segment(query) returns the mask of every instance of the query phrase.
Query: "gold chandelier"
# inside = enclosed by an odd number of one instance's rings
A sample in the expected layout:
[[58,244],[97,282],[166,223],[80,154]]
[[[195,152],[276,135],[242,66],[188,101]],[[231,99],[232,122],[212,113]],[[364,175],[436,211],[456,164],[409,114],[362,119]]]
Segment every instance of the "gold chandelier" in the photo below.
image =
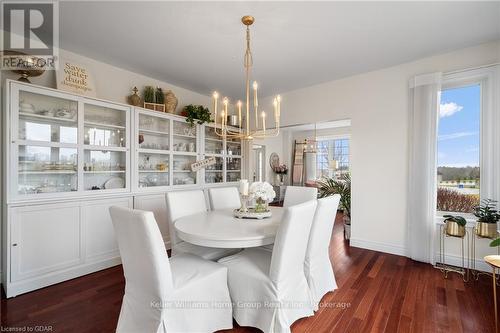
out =
[[[219,94],[216,92],[213,93],[213,104],[215,120],[215,133],[221,137],[246,139],[247,140],[277,136],[279,134],[281,97],[278,94],[273,101],[275,127],[268,129],[266,127],[266,112],[259,109],[257,92],[258,88],[258,84],[254,81],[252,86],[253,90],[253,110],[255,118],[254,128],[250,128],[250,80],[252,64],[253,64],[250,46],[250,26],[254,21],[254,17],[250,16],[243,16],[241,20],[246,27],[246,49],[244,57],[245,78],[246,90],[245,119],[245,124],[243,124],[242,111],[243,102],[238,100],[235,105],[235,112],[238,118],[238,126],[240,130],[232,129],[227,123],[229,99],[225,97],[219,102]],[[222,103],[220,115],[218,113],[218,104]]]

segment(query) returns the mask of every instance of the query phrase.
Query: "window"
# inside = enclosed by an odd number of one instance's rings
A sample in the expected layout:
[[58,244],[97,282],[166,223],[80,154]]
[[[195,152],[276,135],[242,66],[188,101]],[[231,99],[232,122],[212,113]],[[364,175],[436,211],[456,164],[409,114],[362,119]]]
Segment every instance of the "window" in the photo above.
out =
[[343,174],[349,172],[349,138],[343,137],[342,138],[326,139],[318,139],[317,148],[318,146],[317,155],[317,177],[320,178],[326,177],[331,178],[338,178]]
[[476,83],[442,90],[439,112],[437,152],[437,211],[449,212],[472,213],[475,206],[479,204],[480,198],[480,176],[481,146],[480,142],[481,136],[481,87],[480,83]]

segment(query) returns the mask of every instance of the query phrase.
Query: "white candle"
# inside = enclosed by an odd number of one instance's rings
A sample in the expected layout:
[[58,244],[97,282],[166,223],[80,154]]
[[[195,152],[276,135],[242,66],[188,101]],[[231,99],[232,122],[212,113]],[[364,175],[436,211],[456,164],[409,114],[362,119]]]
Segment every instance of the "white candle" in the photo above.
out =
[[215,120],[215,124],[217,124],[217,111],[218,97],[218,93],[215,91],[213,94],[214,110]]
[[278,118],[280,115],[280,111],[281,97],[279,94],[276,99],[277,99],[277,104]]
[[264,134],[266,130],[266,120],[265,122],[266,116],[266,114],[263,110],[261,114],[262,119],[262,123]]
[[254,98],[254,106],[256,110],[258,106],[258,98],[257,93],[258,85],[256,81],[253,82]]
[[228,99],[226,96],[223,100],[224,109],[223,118],[223,124],[226,125],[227,121],[226,123],[226,118],[228,115]]
[[275,121],[277,121],[278,115],[277,103],[277,99],[276,97],[273,101],[274,113]]
[[249,187],[249,185],[248,180],[244,179],[243,179],[241,180],[240,181],[240,194],[243,195],[248,195]]
[[241,111],[242,103],[239,99],[237,102],[238,112],[238,118],[239,126],[241,129],[242,124],[242,120]]

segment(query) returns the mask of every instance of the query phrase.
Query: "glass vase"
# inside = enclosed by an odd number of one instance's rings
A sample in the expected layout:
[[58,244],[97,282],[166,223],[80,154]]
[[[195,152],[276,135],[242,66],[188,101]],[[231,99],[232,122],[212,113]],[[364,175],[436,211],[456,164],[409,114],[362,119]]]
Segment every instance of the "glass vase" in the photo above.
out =
[[267,212],[268,210],[268,203],[267,201],[262,199],[263,198],[257,198],[256,201],[255,208],[255,212],[260,213]]

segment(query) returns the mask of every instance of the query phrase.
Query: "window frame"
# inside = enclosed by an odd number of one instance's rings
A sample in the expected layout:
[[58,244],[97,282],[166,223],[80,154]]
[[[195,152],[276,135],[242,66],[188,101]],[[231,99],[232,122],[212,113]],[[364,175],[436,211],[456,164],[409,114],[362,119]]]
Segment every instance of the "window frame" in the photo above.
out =
[[[499,170],[500,164],[500,137],[495,128],[500,128],[500,115],[495,114],[495,110],[500,111],[498,107],[498,98],[494,92],[499,93],[500,83],[499,66],[492,66],[483,68],[460,71],[443,75],[442,85],[439,94],[439,103],[442,90],[459,88],[478,84],[480,87],[480,145],[479,149],[480,185],[480,199],[491,198],[496,200],[500,200],[500,174],[495,174],[495,170]],[[468,222],[477,220],[472,213],[452,212],[438,211],[436,206],[435,210],[437,218],[442,218],[444,215],[449,214],[463,216]],[[439,125],[439,117],[437,117],[437,129]],[[436,148],[438,143],[438,137],[436,134]],[[436,180],[435,192],[438,185]],[[438,150],[436,149],[436,163]],[[436,176],[437,174],[437,162],[436,164]]]
[[[349,134],[336,134],[338,135],[333,135],[317,136],[316,139],[317,142],[321,141],[338,140],[348,140],[349,142],[349,151],[348,155],[349,159],[348,166],[348,170],[350,173],[351,167],[351,135]],[[319,171],[318,166],[318,159],[316,162],[316,172],[318,172]]]

